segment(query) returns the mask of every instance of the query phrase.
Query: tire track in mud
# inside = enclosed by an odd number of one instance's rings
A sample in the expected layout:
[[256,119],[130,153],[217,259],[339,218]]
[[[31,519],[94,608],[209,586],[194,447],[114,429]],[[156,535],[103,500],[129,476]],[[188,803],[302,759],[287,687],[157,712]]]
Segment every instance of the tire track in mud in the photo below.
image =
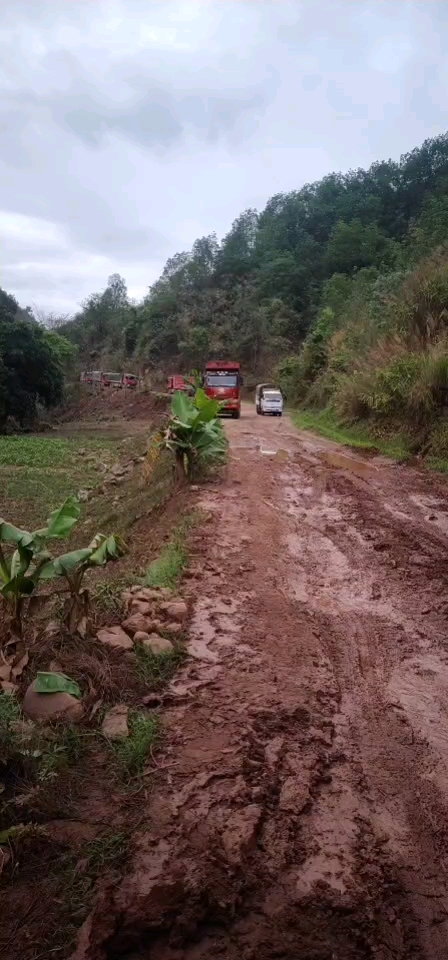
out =
[[[206,493],[201,504],[210,516],[195,540],[189,588],[194,605],[188,664],[171,685],[165,721],[169,737],[163,773],[150,795],[146,825],[134,839],[133,859],[126,877],[105,877],[91,915],[81,933],[76,960],[208,960],[217,956],[234,960],[366,960],[443,960],[448,957],[447,839],[448,747],[448,666],[444,646],[444,610],[423,614],[421,594],[434,601],[434,584],[429,577],[446,556],[442,529],[425,520],[426,496],[418,474],[386,467],[368,474],[359,459],[361,477],[325,464],[326,443],[301,442],[285,421],[258,420],[247,412],[239,424],[229,424],[232,454],[227,480]],[[442,491],[433,484],[433,498],[442,521],[446,510]],[[411,564],[412,553],[425,559],[424,564]]]

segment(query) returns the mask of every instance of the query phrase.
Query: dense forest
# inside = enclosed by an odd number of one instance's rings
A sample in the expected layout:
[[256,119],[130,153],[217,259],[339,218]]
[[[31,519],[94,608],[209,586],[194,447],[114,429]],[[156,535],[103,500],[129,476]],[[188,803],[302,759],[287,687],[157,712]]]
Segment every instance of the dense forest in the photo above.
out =
[[240,359],[250,379],[277,372],[289,400],[332,409],[345,420],[366,419],[379,428],[395,420],[410,424],[423,443],[429,420],[432,425],[445,405],[448,382],[448,356],[444,337],[448,330],[448,132],[425,143],[397,161],[377,162],[367,169],[329,175],[292,193],[274,195],[261,213],[249,208],[238,217],[220,244],[214,234],[196,240],[190,252],[181,252],[169,259],[160,277],[140,304],[129,299],[125,281],[117,274],[111,277],[105,290],[90,295],[75,318],[59,325],[56,332],[75,347],[83,367],[133,368],[154,373],[154,379],[170,367],[182,371],[201,366],[207,357],[231,357]]
[[30,428],[35,424],[39,408],[50,408],[62,400],[65,376],[72,369],[77,356],[76,347],[66,338],[57,332],[49,330],[36,320],[30,308],[21,309],[15,299],[0,289],[0,432],[13,432],[22,428]]

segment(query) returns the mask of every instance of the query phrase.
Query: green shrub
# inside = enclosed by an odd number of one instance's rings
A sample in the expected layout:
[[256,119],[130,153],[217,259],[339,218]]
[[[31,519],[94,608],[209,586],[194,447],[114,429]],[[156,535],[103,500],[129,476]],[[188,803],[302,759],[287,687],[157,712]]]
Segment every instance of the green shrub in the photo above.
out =
[[333,403],[336,415],[345,423],[352,423],[368,419],[370,412],[369,398],[372,386],[371,376],[366,372],[359,372],[352,375],[344,375],[339,378],[334,397]]
[[421,366],[421,356],[417,354],[407,354],[409,355],[397,358],[388,366],[374,372],[371,390],[366,393],[370,413],[374,415],[391,416],[407,413],[411,391],[417,381]]
[[433,457],[441,460],[448,459],[448,421],[443,419],[437,422],[433,428],[430,435],[428,453],[430,457]]
[[159,727],[158,720],[156,716],[137,711],[129,716],[129,736],[112,744],[112,748],[120,764],[123,778],[128,779],[141,775],[148,760],[152,746],[156,743]]

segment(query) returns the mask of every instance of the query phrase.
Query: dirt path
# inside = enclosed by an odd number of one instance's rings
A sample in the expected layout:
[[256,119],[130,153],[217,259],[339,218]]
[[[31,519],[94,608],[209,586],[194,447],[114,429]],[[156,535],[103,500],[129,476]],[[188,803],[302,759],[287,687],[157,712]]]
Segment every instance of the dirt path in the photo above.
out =
[[82,935],[77,957],[90,960],[272,960],[424,960],[448,959],[447,819],[448,795],[448,656],[447,621],[448,497],[444,485],[427,475],[375,459],[367,462],[325,441],[296,433],[289,421],[257,418],[248,406],[240,422],[228,423],[232,457],[225,482],[210,488],[200,502],[210,516],[197,536],[188,585],[195,603],[188,666],[172,685],[166,719],[169,735],[159,780],[150,799],[149,827],[136,838],[132,869],[124,879],[107,881]]

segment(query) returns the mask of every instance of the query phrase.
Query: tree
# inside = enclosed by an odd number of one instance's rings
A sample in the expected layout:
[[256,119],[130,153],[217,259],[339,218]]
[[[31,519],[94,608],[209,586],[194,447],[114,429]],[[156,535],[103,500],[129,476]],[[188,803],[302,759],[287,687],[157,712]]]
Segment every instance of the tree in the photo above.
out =
[[327,247],[325,262],[328,273],[351,273],[356,269],[373,265],[378,266],[383,263],[392,264],[394,255],[394,247],[393,242],[383,235],[376,223],[371,223],[365,226],[358,220],[353,220],[348,223],[341,221],[337,223],[333,231]]
[[258,224],[258,212],[253,209],[247,209],[233,223],[230,231],[224,238],[217,261],[217,271],[221,276],[228,275],[239,277],[250,272],[254,264],[254,256]]
[[48,407],[60,401],[62,397],[63,381],[62,367],[47,341],[45,332],[36,321],[17,319],[17,303],[13,298],[0,289],[0,430],[4,428],[9,417],[14,418],[21,426],[32,423],[36,416],[37,401]]

